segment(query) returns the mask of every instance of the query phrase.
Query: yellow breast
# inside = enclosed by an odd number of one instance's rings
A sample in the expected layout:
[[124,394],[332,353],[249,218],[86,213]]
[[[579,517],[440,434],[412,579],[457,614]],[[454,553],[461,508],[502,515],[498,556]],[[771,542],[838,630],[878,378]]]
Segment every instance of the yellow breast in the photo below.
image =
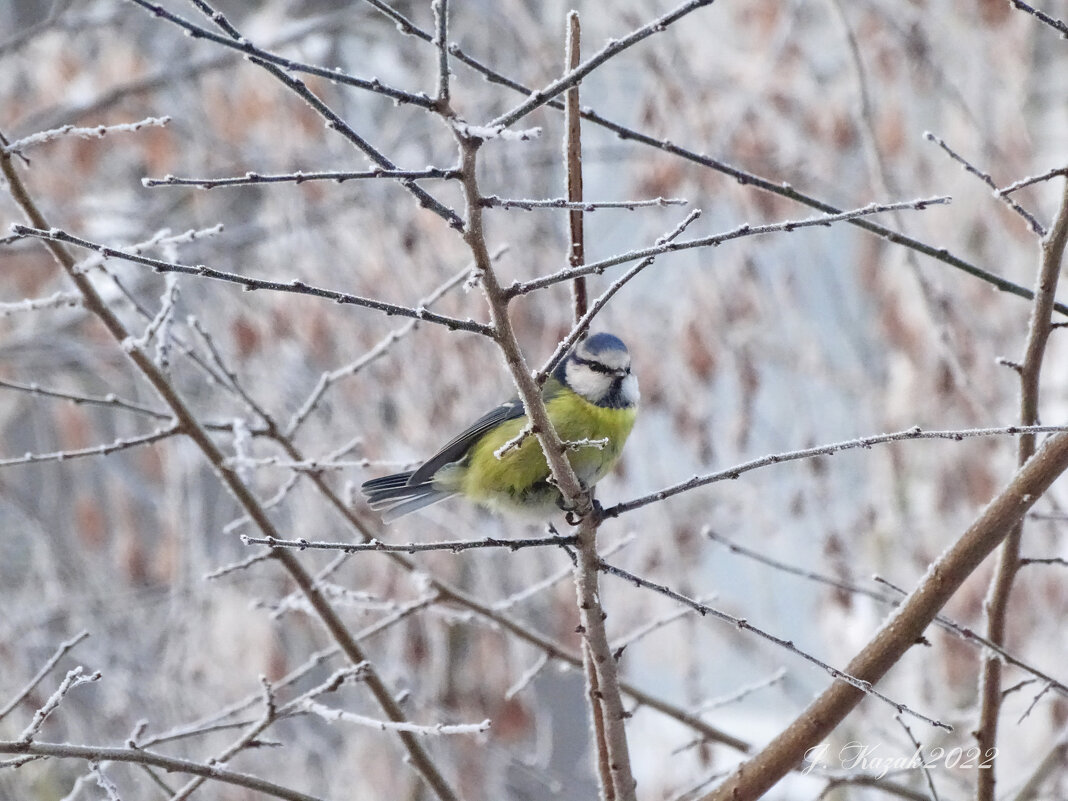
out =
[[[559,494],[547,481],[550,472],[540,445],[535,437],[527,437],[519,447],[511,449],[499,459],[493,453],[516,437],[527,423],[527,416],[504,423],[486,435],[472,447],[459,476],[459,491],[472,500],[488,505],[528,511],[539,516],[549,514],[555,510]],[[569,450],[568,458],[579,479],[591,487],[609,472],[618,460],[623,446],[633,427],[637,408],[615,409],[596,406],[575,393],[565,390],[555,394],[546,404],[547,412],[559,436],[564,442],[603,441]]]

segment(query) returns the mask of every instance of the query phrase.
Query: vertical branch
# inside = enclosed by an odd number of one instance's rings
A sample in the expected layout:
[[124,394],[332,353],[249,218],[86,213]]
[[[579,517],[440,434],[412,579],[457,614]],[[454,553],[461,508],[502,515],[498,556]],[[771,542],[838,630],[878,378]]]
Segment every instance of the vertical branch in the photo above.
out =
[[[1042,242],[1041,259],[1037,277],[1027,340],[1023,359],[1018,368],[1021,386],[1020,421],[1021,425],[1035,425],[1039,422],[1038,406],[1041,368],[1045,349],[1051,329],[1051,317],[1060,268],[1068,236],[1068,181],[1066,181],[1059,211],[1050,232]],[[1022,518],[1012,529],[1001,548],[998,566],[985,603],[987,618],[987,638],[999,646],[1004,644],[1009,603],[1014,581],[1020,566],[1020,547],[1023,525]],[[988,655],[984,662],[980,685],[980,720],[975,734],[981,756],[996,753],[999,716],[1002,699],[1001,684],[1002,662],[996,655]],[[978,771],[976,801],[995,801],[996,759],[991,759],[989,770]],[[1035,434],[1024,434],[1018,440],[1018,463],[1023,466],[1035,453]]]
[[[582,651],[587,698],[595,755],[595,763],[603,801],[616,801],[617,797],[611,766],[612,762],[608,742],[606,712],[600,685],[596,660],[588,640],[584,637]],[[565,127],[564,152],[568,202],[579,203],[583,200],[583,186],[581,140],[580,91],[578,83],[565,92]],[[568,210],[569,241],[568,258],[570,266],[577,267],[585,264],[584,241],[584,212],[580,207]],[[579,13],[572,9],[567,16],[565,52],[565,74],[579,66],[581,58],[581,30]],[[588,311],[588,293],[586,276],[579,276],[572,281],[572,299],[574,322],[580,322]],[[586,571],[587,561],[584,557],[588,549],[581,546],[575,570],[576,589],[580,610],[586,608],[583,598],[585,594],[584,587],[591,579],[595,582],[599,579],[596,568],[592,576]],[[584,632],[588,630],[587,620],[583,619],[582,628]],[[594,531],[594,552],[596,556]]]
[[435,21],[435,34],[433,43],[438,49],[439,58],[438,75],[438,85],[436,102],[439,109],[446,109],[450,101],[448,32],[448,0],[434,0],[432,5]]
[[[567,179],[567,200],[577,204],[583,200],[583,191],[581,151],[581,117],[579,83],[567,90],[565,97],[565,156]],[[568,212],[570,237],[569,262],[572,267],[582,266],[585,262],[584,246],[583,209],[573,208]],[[580,23],[578,12],[573,10],[567,15],[566,72],[571,72],[579,66],[581,54]],[[588,308],[586,276],[574,278],[572,292],[575,323],[581,320]]]
[[522,353],[507,309],[508,297],[499,282],[486,245],[483,218],[483,199],[477,181],[477,154],[483,141],[456,128],[461,154],[461,180],[464,188],[467,220],[463,236],[471,251],[490,311],[495,340],[502,351],[552,475],[564,501],[580,518],[575,578],[581,630],[588,658],[584,660],[590,687],[597,687],[592,695],[603,709],[608,775],[602,775],[602,798],[611,798],[615,801],[635,801],[635,784],[631,770],[625,728],[626,712],[623,707],[615,661],[607,637],[598,585],[599,559],[596,547],[596,534],[600,518],[589,491],[582,485],[565,455],[563,445],[549,418],[538,387]]
[[611,776],[610,759],[608,749],[604,709],[601,699],[601,694],[597,678],[597,673],[590,650],[583,641],[582,653],[584,675],[586,679],[587,704],[591,714],[589,724],[592,731],[592,738],[595,749],[595,765],[599,781],[602,801],[615,801],[615,796],[613,783]]
[[580,617],[580,631],[583,637],[583,657],[591,706],[590,711],[598,741],[598,767],[603,771],[607,757],[608,776],[602,775],[602,796],[612,801],[636,801],[635,781],[631,770],[625,724],[628,714],[622,704],[615,654],[610,649],[605,623],[606,615],[603,609],[599,587],[600,559],[597,549],[596,536],[599,523],[598,515],[591,515],[582,519],[578,533],[579,542],[576,551],[575,584]]

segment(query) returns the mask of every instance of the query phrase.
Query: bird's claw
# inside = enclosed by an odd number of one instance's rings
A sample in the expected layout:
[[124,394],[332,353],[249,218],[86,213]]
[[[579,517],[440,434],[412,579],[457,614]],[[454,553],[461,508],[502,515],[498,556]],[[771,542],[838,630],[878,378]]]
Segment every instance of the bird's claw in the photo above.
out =
[[[575,526],[579,525],[583,518],[576,508],[566,506],[562,498],[559,503],[560,507],[565,513],[565,521],[571,526]],[[604,511],[602,506],[596,498],[591,498],[591,510],[587,515],[594,523],[598,523],[604,519]]]

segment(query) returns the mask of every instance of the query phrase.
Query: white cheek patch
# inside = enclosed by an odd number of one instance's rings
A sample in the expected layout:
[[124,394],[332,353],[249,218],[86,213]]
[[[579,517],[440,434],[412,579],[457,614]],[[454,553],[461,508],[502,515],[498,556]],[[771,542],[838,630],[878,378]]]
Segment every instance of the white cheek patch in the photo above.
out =
[[601,399],[610,391],[613,379],[610,375],[596,372],[583,365],[573,362],[568,362],[566,369],[567,382],[573,391],[590,401],[595,403]]

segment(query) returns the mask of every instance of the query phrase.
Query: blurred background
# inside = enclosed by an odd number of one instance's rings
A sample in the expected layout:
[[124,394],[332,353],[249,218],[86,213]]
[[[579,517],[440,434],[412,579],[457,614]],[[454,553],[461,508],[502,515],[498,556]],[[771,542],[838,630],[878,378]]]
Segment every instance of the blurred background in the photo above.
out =
[[[793,188],[840,208],[951,194],[952,204],[882,215],[875,221],[1030,288],[1040,255],[1036,233],[923,134],[930,130],[1002,185],[1066,165],[1068,48],[1052,29],[1003,2],[718,2],[609,60],[582,83],[582,103],[616,123]],[[115,124],[168,115],[169,125],[92,139],[66,138],[29,150],[20,171],[52,225],[116,248],[223,224],[190,242],[146,246],[150,256],[417,306],[471,263],[460,236],[390,180],[147,189],[141,179],[367,169],[367,160],[261,68],[121,0],[0,3],[0,129],[11,140],[61,125]],[[1018,418],[1018,377],[996,360],[1020,358],[1030,305],[958,270],[845,224],[754,237],[663,256],[615,296],[593,327],[618,334],[631,347],[643,410],[619,469],[597,488],[606,506],[761,456],[913,426],[948,429],[1013,424]],[[253,534],[193,443],[175,437],[108,455],[0,467],[0,706],[31,678],[59,643],[86,629],[92,635],[60,664],[103,671],[102,681],[76,691],[42,730],[41,739],[119,745],[143,719],[151,736],[212,716],[299,667],[331,641],[270,561],[208,581],[205,575],[258,552],[238,537]],[[172,381],[238,462],[286,536],[337,542],[352,535],[301,473],[264,460],[283,457],[233,383],[285,427],[307,458],[348,460],[326,476],[385,541],[537,536],[539,528],[448,502],[384,528],[356,497],[359,483],[425,457],[514,388],[491,341],[328,301],[181,276],[165,338]],[[762,469],[644,507],[605,524],[600,535],[615,564],[742,618],[839,667],[875,632],[888,607],[772,568],[708,538],[708,531],[789,565],[871,587],[873,574],[909,590],[1013,472],[1013,438],[905,442]],[[364,643],[377,667],[417,723],[494,721],[488,735],[435,738],[428,746],[467,799],[593,798],[581,675],[457,605],[430,603]],[[19,302],[73,290],[38,241],[18,240],[0,246],[0,459],[75,450],[143,435],[166,423],[123,405],[79,403],[26,391],[26,384],[81,398],[114,396],[156,411],[165,407],[100,325],[79,305],[24,310]],[[831,679],[799,656],[611,577],[602,577],[610,636],[623,641],[655,623],[625,650],[620,670],[631,683],[758,747],[778,733]],[[586,199],[684,198],[688,204],[586,214],[588,261],[651,245],[700,208],[685,238],[815,215],[814,210],[588,122],[582,127]],[[414,92],[435,92],[437,52],[367,3],[266,0],[217,4],[252,42],[287,56]],[[473,58],[527,87],[543,87],[562,72],[565,14],[580,11],[585,55],[674,8],[673,2],[453,2],[449,38]],[[324,798],[429,798],[391,735],[307,716],[284,720],[265,737],[284,746],[243,752],[232,765]],[[578,644],[569,557],[559,549],[418,554],[417,565],[574,649]],[[950,734],[910,721],[924,748],[972,748],[981,651],[936,629],[879,686],[891,698],[956,727]],[[628,724],[640,798],[689,799],[741,757],[644,705]],[[456,165],[456,142],[438,116],[305,74],[307,85],[400,168]],[[354,631],[378,623],[427,593],[423,581],[378,554],[303,553]],[[564,196],[561,113],[542,108],[516,127],[542,129],[533,141],[492,140],[482,148],[481,190],[508,199]],[[1031,566],[1019,576],[1010,612],[1010,651],[1047,671],[1068,662],[1064,568]],[[561,210],[486,210],[487,236],[505,285],[567,266],[567,219]],[[1068,714],[1064,698],[1030,682],[1006,697],[999,786],[1011,796],[1056,743]],[[126,324],[141,332],[172,285],[139,264],[92,260],[90,276]],[[563,284],[519,298],[510,307],[528,361],[539,366],[571,327],[570,290]],[[868,698],[835,734],[833,747],[857,740],[890,757],[916,750],[891,708]],[[484,123],[523,98],[453,60],[453,107],[465,121]],[[0,772],[0,798],[63,799],[84,766],[53,761]],[[1025,556],[1065,557],[1063,487],[1057,485],[1025,529]],[[1043,422],[1065,420],[1065,347],[1055,332],[1043,378]],[[982,631],[987,564],[944,611]],[[161,744],[166,753],[207,760],[240,734],[226,729]],[[432,305],[443,314],[486,321],[486,301],[459,281]],[[1052,220],[1061,186],[1052,180],[1013,195],[1045,226]],[[132,797],[167,797],[137,768],[107,769]],[[932,778],[947,798],[970,793],[976,770],[940,768]],[[814,797],[826,779],[794,776],[768,797]],[[367,715],[381,714],[358,685],[327,702]],[[393,4],[424,31],[434,30],[429,1]],[[462,211],[458,186],[442,180],[420,184],[443,203]],[[17,737],[35,707],[29,703],[0,723],[0,740]],[[306,691],[343,663],[335,654],[292,685]],[[1068,782],[1061,768],[1042,783],[1041,798],[1063,798]],[[225,800],[251,797],[249,792],[216,784],[200,793]],[[925,778],[911,770],[893,778],[926,798]],[[590,280],[594,297],[622,273],[619,266]],[[191,4],[169,1],[164,7],[207,27]],[[829,798],[882,797],[881,791],[840,787]],[[2,228],[23,218],[3,192]],[[1006,687],[1031,678],[1007,669]],[[256,718],[255,703],[229,720]]]

